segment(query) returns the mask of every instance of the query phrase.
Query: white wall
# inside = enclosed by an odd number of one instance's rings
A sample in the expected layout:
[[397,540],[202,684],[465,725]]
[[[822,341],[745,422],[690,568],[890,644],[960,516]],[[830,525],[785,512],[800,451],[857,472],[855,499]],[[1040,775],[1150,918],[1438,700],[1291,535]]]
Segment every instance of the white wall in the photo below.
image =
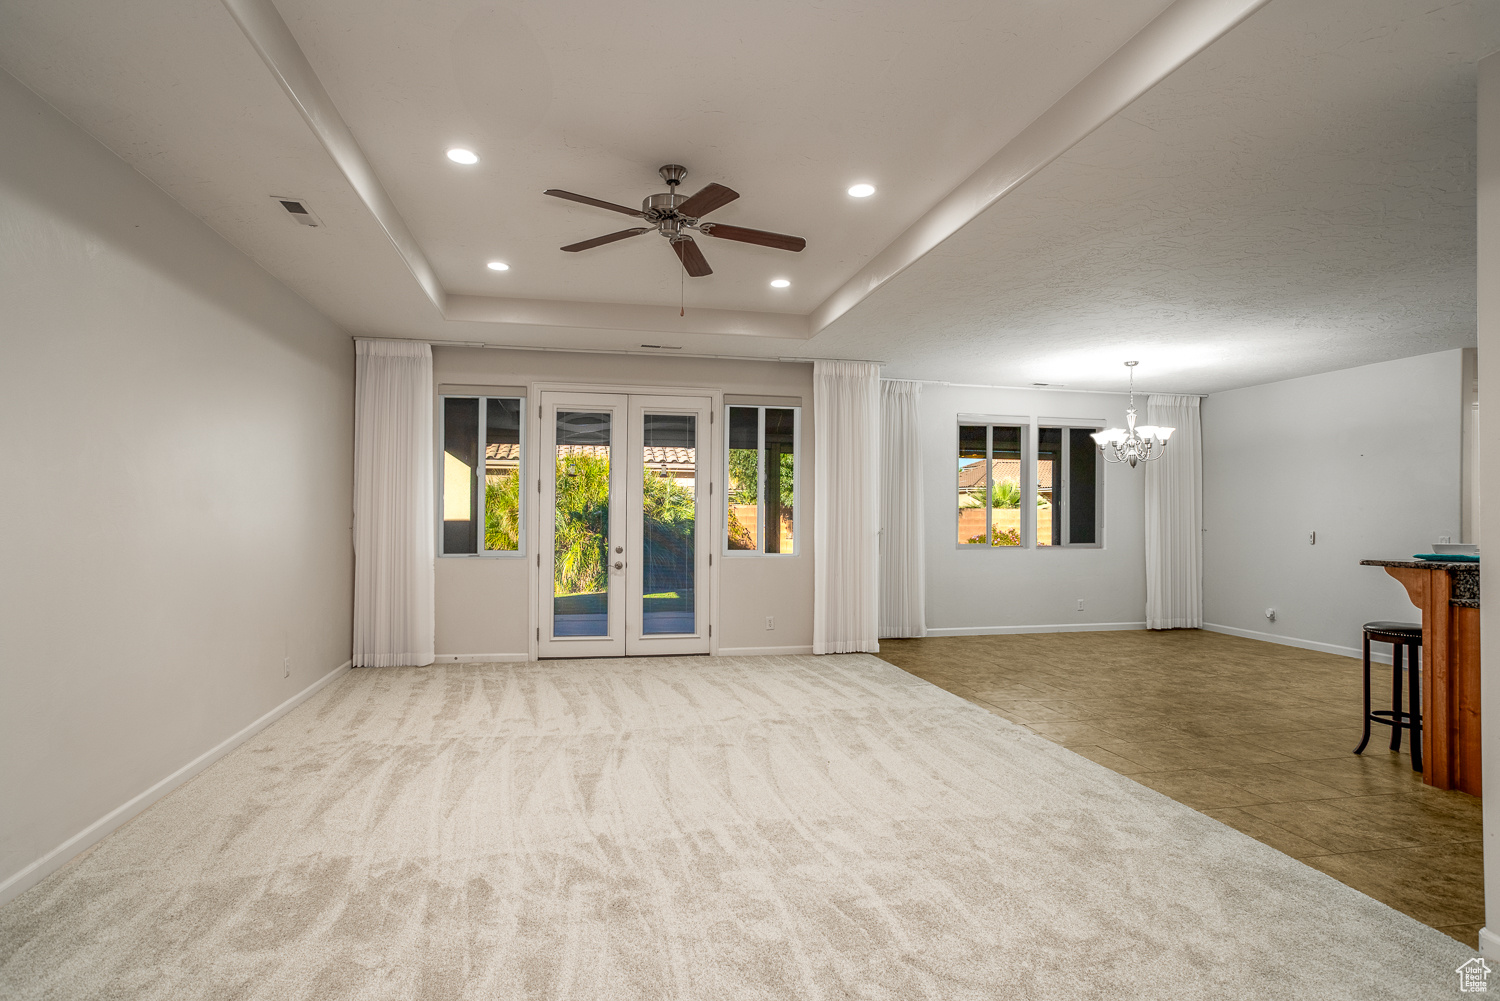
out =
[[0,75],[0,451],[0,900],[19,892],[150,800],[110,815],[346,662],[350,648],[352,345],[345,335],[135,172],[4,74]]
[[[1500,545],[1500,396],[1496,396],[1500,386],[1500,53],[1480,60],[1478,95],[1478,255],[1477,266],[1480,421],[1480,538],[1491,540],[1491,546]],[[1500,643],[1481,643],[1482,775],[1484,779],[1484,846],[1486,925],[1479,935],[1480,950],[1493,961],[1500,959],[1500,853]],[[1500,637],[1500,603],[1481,595],[1481,637]],[[1490,586],[1486,575],[1482,575],[1482,589]]]
[[[717,634],[720,653],[811,651],[812,635],[814,470],[811,364],[621,355],[438,347],[434,349],[434,375],[437,385],[528,387],[535,382],[720,389],[727,394],[799,397],[802,402],[797,513],[798,555],[718,558],[720,595]],[[437,657],[525,656],[528,650],[529,571],[526,560],[509,557],[438,557],[436,583]],[[774,617],[775,630],[765,630],[765,617]]]
[[[960,415],[1029,417],[1034,425],[1052,419],[1100,419],[1107,426],[1123,425],[1127,399],[1123,395],[976,388],[926,384],[921,389],[921,433],[924,457],[926,544],[926,615],[930,635],[1099,628],[1144,628],[1144,470],[1105,463],[1104,492],[1104,548],[1017,548],[958,547],[956,518],[957,430]],[[1084,611],[1077,610],[1077,599],[1084,599]]]
[[[1462,350],[1454,350],[1211,395],[1203,404],[1205,565],[1205,623],[1233,633],[1350,655],[1359,654],[1362,623],[1380,618],[1416,622],[1421,616],[1400,585],[1379,568],[1358,566],[1361,559],[1410,558],[1444,536],[1459,538],[1461,515]],[[1268,606],[1277,609],[1274,623],[1263,615]]]

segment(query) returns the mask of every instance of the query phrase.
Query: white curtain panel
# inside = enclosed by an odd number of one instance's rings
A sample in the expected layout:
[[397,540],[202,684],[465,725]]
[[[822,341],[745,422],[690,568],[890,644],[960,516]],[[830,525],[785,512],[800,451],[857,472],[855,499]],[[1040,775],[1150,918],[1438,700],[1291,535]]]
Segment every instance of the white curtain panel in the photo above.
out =
[[1199,397],[1153,394],[1148,398],[1145,424],[1176,428],[1164,455],[1145,464],[1145,538],[1147,594],[1146,621],[1149,629],[1194,628],[1202,627],[1202,439]]
[[376,667],[432,664],[434,659],[434,563],[435,555],[433,421],[434,403],[431,348],[429,344],[361,339],[356,341],[356,388],[354,526],[355,572],[353,628],[353,665]]
[[878,534],[879,530],[880,396],[879,366],[871,363],[815,361],[813,403],[815,435],[815,534],[814,653],[878,652],[879,600]]
[[919,428],[920,383],[901,381],[882,382],[880,467],[881,471],[880,600],[879,637],[917,637],[926,636],[922,456]]

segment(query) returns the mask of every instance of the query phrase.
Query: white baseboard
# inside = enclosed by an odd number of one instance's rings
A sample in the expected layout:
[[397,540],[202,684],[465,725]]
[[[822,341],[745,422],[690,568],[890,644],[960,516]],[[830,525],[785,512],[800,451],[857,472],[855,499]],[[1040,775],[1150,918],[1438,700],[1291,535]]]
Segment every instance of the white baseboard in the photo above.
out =
[[1144,621],[1139,622],[1087,623],[966,627],[928,627],[927,636],[1000,635],[1084,631],[1106,631],[1143,630],[1147,627]]
[[735,648],[721,647],[718,651],[718,656],[772,656],[809,655],[813,653],[813,647],[809,645],[790,646],[744,647]]
[[434,656],[434,663],[524,663],[530,660],[529,656],[525,653],[489,653],[485,654],[439,654]]
[[351,661],[346,661],[250,724],[128,801],[0,883],[0,905],[5,904],[36,884],[176,788],[351,669]]
[[1500,961],[1500,936],[1493,932],[1487,926],[1481,928],[1478,934],[1479,953],[1491,961]]
[[[1322,652],[1358,659],[1362,659],[1363,653],[1360,648],[1307,640],[1258,631],[1216,624],[1205,623],[1202,628],[1209,631]],[[1388,644],[1373,644],[1371,654],[1372,662],[1389,664],[1393,661]]]

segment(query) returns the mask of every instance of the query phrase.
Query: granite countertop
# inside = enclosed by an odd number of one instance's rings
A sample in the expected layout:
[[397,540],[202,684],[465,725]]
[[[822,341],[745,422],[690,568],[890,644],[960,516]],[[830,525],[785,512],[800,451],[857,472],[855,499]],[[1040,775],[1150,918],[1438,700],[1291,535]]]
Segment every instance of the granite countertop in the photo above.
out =
[[1452,583],[1450,601],[1451,606],[1480,608],[1480,563],[1471,561],[1409,560],[1363,560],[1360,565],[1396,568],[1427,569],[1442,569],[1449,572]]

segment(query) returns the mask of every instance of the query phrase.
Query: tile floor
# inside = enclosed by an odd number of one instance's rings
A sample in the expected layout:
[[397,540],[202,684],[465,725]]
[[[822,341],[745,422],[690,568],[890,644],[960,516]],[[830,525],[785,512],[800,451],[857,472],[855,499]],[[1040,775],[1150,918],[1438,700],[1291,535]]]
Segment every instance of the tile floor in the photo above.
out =
[[[881,658],[1205,813],[1475,947],[1483,920],[1481,802],[1474,796],[1424,787],[1406,752],[1389,751],[1389,728],[1375,726],[1364,756],[1351,754],[1360,737],[1360,664],[1352,659],[1196,630],[1178,630],[955,637],[881,641]],[[1389,665],[1375,665],[1372,680],[1377,701],[1389,688]]]

